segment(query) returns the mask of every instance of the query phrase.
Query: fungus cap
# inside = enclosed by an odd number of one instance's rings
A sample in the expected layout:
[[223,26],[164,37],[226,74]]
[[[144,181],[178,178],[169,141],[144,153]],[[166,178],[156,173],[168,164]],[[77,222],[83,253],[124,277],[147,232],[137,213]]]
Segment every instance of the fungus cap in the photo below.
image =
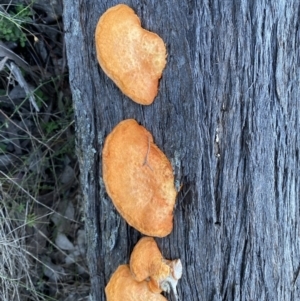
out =
[[130,269],[134,276],[137,281],[142,281],[155,274],[159,273],[159,269],[166,276],[170,274],[169,267],[165,265],[163,270],[161,266],[163,263],[163,257],[155,241],[152,237],[142,237],[135,246],[131,254],[130,259]]
[[148,283],[149,288],[152,292],[159,293],[162,291],[168,292],[173,291],[176,298],[177,298],[176,286],[178,281],[181,277],[182,273],[182,265],[180,259],[172,260],[173,261],[164,259],[153,237],[143,237],[135,246],[131,254],[130,261],[130,269],[134,277],[138,281],[143,281],[147,279],[149,280]]
[[142,233],[150,236],[163,237],[167,235],[172,231],[173,225],[173,210],[177,194],[174,185],[174,179],[172,167],[169,161],[162,151],[154,144],[152,135],[142,126],[132,119],[128,119],[119,123],[107,137],[104,146],[102,155],[103,171],[103,177],[107,192],[116,208],[125,220],[132,226]]
[[98,62],[108,77],[110,77],[121,90],[126,95],[139,104],[150,105],[156,96],[158,91],[158,82],[161,77],[164,68],[166,64],[166,49],[163,41],[157,34],[148,31],[142,28],[140,20],[131,8],[124,4],[120,4],[108,9],[100,18],[96,27],[95,38],[96,49]]
[[146,281],[138,282],[133,278],[128,265],[120,265],[117,269],[112,276],[110,280],[105,289],[105,293],[106,295],[107,301],[146,301],[144,300],[153,301],[167,301],[167,299],[160,294],[154,293],[150,291]]

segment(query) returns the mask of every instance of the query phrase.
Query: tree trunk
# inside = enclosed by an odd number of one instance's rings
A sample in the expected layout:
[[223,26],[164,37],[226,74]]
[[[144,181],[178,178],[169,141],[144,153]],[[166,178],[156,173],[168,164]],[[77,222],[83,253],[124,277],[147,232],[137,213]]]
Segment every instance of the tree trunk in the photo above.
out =
[[167,64],[160,82],[158,96],[151,106],[141,106],[128,99],[103,72],[97,62],[94,41],[94,32],[98,19],[105,10],[119,2],[94,0],[84,1],[64,0],[64,17],[66,46],[74,105],[77,134],[77,151],[79,159],[86,217],[87,255],[91,277],[91,300],[105,300],[104,289],[111,275],[120,264],[128,263],[131,251],[141,234],[126,224],[114,207],[105,190],[102,178],[101,152],[106,137],[117,123],[128,118],[134,118],[152,133],[156,143],[172,162],[177,185],[182,187],[178,195],[174,216],[174,229],[168,237],[156,240],[165,258],[172,259],[181,258],[184,270],[178,288],[180,300],[300,300],[300,261],[299,184],[300,74],[300,1],[296,0],[183,1],[179,0],[159,1],[127,1],[141,19],[143,27],[160,35],[166,44],[168,53]]

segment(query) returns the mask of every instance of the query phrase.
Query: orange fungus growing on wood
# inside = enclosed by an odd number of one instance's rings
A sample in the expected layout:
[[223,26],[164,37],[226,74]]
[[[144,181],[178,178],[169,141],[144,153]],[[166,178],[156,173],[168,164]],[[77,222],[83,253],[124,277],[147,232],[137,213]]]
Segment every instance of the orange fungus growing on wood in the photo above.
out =
[[133,250],[130,259],[130,269],[134,277],[138,281],[143,281],[148,279],[148,285],[150,290],[155,293],[159,293],[162,291],[168,292],[173,291],[175,296],[177,297],[176,289],[177,281],[181,278],[182,272],[182,265],[180,259],[172,260],[173,261],[164,259],[155,241],[152,237],[142,237],[136,245]]
[[150,105],[156,96],[158,91],[158,82],[161,77],[164,68],[166,64],[166,49],[163,41],[157,34],[148,31],[142,28],[140,20],[131,8],[123,4],[119,4],[107,10],[100,18],[96,27],[95,38],[96,49],[98,62],[108,77],[110,77],[121,90],[126,95],[139,104]]
[[108,301],[163,301],[168,300],[160,294],[163,291],[168,292],[173,291],[176,300],[178,300],[176,289],[177,283],[182,274],[182,268],[181,261],[178,259],[173,261],[164,259],[155,241],[152,237],[143,237],[135,246],[131,255],[130,261],[130,265],[123,265],[119,266],[112,276],[105,289],[106,296]]
[[172,231],[173,225],[173,211],[177,194],[174,185],[174,179],[172,167],[169,161],[162,151],[154,144],[152,135],[142,126],[132,119],[128,119],[119,123],[107,137],[103,149],[103,177],[107,192],[112,200],[115,206],[124,219],[132,226],[142,233],[150,236],[163,237],[167,235]]
[[154,293],[151,291],[149,289],[146,281],[138,282],[134,279],[131,273],[128,265],[120,265],[117,269],[112,276],[108,284],[105,289],[105,293],[106,295],[107,301],[146,301],[144,300],[151,301],[167,301],[167,299],[160,294]]

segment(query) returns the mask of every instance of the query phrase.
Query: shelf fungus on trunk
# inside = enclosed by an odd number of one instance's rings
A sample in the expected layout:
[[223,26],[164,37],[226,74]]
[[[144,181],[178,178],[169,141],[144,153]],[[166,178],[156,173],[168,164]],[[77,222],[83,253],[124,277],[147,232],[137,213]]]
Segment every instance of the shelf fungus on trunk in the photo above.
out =
[[182,274],[182,267],[181,262],[179,259],[171,261],[163,258],[154,239],[151,237],[143,237],[135,246],[131,255],[130,261],[130,265],[123,265],[119,266],[110,279],[105,289],[106,296],[108,301],[142,301],[146,300],[151,301],[166,301],[167,299],[161,295],[162,291],[170,293],[171,289],[175,296],[175,300],[179,300],[176,291],[176,285]]
[[164,259],[155,241],[152,237],[142,237],[136,245],[133,250],[131,254],[130,261],[130,269],[134,277],[138,281],[142,281],[147,280],[149,288],[152,292],[156,293],[160,293],[163,291],[170,293],[172,290],[177,300],[177,295],[176,288],[178,280],[181,278],[182,272],[182,265],[180,259],[172,260],[173,261]]
[[105,293],[106,295],[107,301],[146,301],[144,300],[151,301],[167,301],[167,299],[160,294],[154,293],[151,291],[149,289],[146,281],[138,282],[134,279],[131,273],[128,265],[120,265],[114,273],[111,278],[105,289]]
[[100,18],[96,27],[95,38],[97,57],[99,63],[101,67],[107,75],[120,88],[122,92],[134,101],[143,105],[150,105],[154,100],[158,91],[158,82],[162,75],[162,72],[166,64],[166,48],[162,39],[156,34],[146,30],[141,27],[141,21],[131,8],[124,4],[120,4],[108,9]]
[[133,227],[142,233],[149,236],[163,237],[169,235],[173,228],[173,212],[177,193],[174,186],[174,177],[172,167],[169,161],[163,152],[154,144],[152,135],[142,126],[132,119],[128,119],[119,123],[107,137],[104,146],[102,155],[103,165],[103,178],[107,192],[116,208],[125,220]]

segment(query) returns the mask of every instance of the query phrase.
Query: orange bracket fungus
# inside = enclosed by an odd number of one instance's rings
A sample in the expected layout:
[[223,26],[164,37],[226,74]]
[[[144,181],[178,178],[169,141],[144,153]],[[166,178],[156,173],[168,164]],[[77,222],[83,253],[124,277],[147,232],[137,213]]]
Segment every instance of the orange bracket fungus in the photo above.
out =
[[130,259],[130,269],[134,277],[138,281],[142,281],[147,280],[149,288],[152,292],[156,293],[160,293],[164,291],[169,293],[172,290],[177,299],[176,286],[178,281],[181,277],[182,273],[182,265],[180,259],[177,259],[172,261],[164,259],[155,241],[152,237],[142,237],[136,245],[133,250]]
[[171,261],[163,258],[159,250],[155,241],[152,237],[143,237],[134,248],[130,260],[130,265],[123,265],[119,266],[112,276],[105,289],[106,296],[108,301],[162,301],[167,301],[167,299],[161,295],[162,291],[168,292],[172,289],[177,300],[176,286],[179,278],[181,278],[182,272],[182,267],[181,262],[179,259]]
[[131,8],[124,4],[120,4],[108,9],[100,18],[96,27],[95,38],[96,49],[98,62],[104,71],[114,82],[119,87],[123,93],[139,104],[150,105],[156,96],[158,91],[158,82],[162,75],[162,72],[166,64],[166,49],[163,41],[157,34],[148,31],[142,28],[140,20]]
[[167,235],[172,231],[173,225],[173,211],[177,193],[174,186],[174,179],[172,167],[169,161],[162,151],[154,144],[152,135],[142,126],[132,119],[128,119],[119,123],[107,137],[104,146],[102,155],[103,169],[103,177],[107,192],[122,217],[132,226],[142,233],[149,236],[163,237]]
[[105,289],[105,293],[106,295],[107,301],[146,301],[144,300],[151,301],[167,301],[167,299],[160,294],[154,293],[151,291],[149,289],[146,281],[138,282],[134,279],[131,273],[128,265],[120,265],[117,269],[112,276],[108,284]]

